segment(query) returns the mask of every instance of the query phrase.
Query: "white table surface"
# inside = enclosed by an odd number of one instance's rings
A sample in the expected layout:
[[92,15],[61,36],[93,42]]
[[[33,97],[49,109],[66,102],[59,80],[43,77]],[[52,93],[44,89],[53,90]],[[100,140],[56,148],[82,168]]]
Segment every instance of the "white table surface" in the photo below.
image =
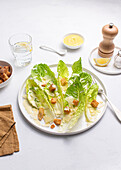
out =
[[[34,63],[41,63],[39,62],[50,64],[57,63],[61,59],[67,63],[72,63],[81,56],[82,58],[83,67],[87,68],[96,74],[104,82],[109,97],[117,107],[121,110],[121,75],[117,75],[113,76],[102,74],[92,68],[88,61],[89,54],[93,48],[97,46],[102,39],[101,29],[106,24],[113,22],[119,29],[119,33],[115,40],[115,44],[121,47],[121,0],[102,0],[98,1],[94,0],[41,0],[0,0],[0,59],[5,59],[13,64],[13,58],[8,43],[8,39],[12,34],[22,32],[30,34],[33,39],[33,58],[32,62],[29,66],[22,68],[16,68],[14,65],[14,75],[10,84],[6,87],[0,90],[0,105],[12,104],[16,123],[16,127],[20,144],[20,152],[14,154],[9,156],[0,157],[0,170],[69,170],[121,170],[121,124],[118,122],[111,109],[108,107],[104,116],[96,126],[89,130],[79,135],[64,137],[60,137],[46,134],[36,129],[27,122],[22,115],[19,109],[17,101],[17,97],[19,89],[22,83],[30,73],[30,71]],[[65,34],[72,32],[76,32],[82,34],[85,38],[84,46],[80,49],[75,51],[69,50],[66,56],[62,58],[56,54],[45,51],[38,48],[40,44],[45,44],[55,48],[59,48],[63,47],[61,43],[62,38]]]

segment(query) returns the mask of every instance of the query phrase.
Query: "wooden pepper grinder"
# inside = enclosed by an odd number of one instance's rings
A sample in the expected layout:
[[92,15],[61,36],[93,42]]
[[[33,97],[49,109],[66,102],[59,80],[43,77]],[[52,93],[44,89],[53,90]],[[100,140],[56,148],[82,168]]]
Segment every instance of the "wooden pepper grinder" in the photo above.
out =
[[114,51],[115,46],[113,42],[113,40],[118,33],[118,29],[113,23],[109,23],[111,24],[105,25],[102,29],[103,39],[102,43],[101,41],[99,45],[98,52],[99,56],[106,58],[108,58],[112,56]]

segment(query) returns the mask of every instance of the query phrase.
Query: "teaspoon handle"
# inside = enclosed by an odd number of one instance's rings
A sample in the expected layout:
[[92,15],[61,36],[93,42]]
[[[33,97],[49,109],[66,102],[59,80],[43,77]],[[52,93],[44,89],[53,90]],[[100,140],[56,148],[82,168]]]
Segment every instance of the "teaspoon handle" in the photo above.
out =
[[63,55],[61,54],[57,51],[52,48],[45,46],[41,46],[38,48],[42,49],[52,52],[56,53],[61,56]]
[[40,46],[39,48],[53,52],[57,52],[55,50],[49,47],[45,46]]

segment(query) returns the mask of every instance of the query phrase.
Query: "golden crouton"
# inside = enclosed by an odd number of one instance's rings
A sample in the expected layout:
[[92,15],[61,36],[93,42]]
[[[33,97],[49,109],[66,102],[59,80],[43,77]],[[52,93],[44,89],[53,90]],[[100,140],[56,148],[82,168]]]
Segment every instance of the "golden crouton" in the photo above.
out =
[[76,106],[78,105],[79,101],[79,100],[74,99],[73,101],[73,105]]
[[8,72],[9,70],[9,66],[4,66],[3,68],[7,70]]
[[3,66],[5,67],[0,66],[0,79],[1,79],[0,83],[4,82],[4,81],[8,80],[8,79],[11,75],[11,73],[9,71],[9,66]]
[[94,99],[91,103],[91,106],[95,108],[97,108],[97,107],[99,103],[95,100]]
[[2,78],[1,80],[0,78],[0,85],[3,81]]
[[52,129],[56,127],[55,126],[53,123],[50,128]]
[[53,84],[51,84],[49,88],[50,92],[54,92],[56,88],[57,87]]
[[44,115],[44,108],[39,108],[38,119],[41,121]]
[[58,101],[57,100],[56,98],[52,98],[51,101],[52,104],[54,104]]
[[71,110],[70,110],[68,106],[67,105],[64,109],[64,113],[69,114]]
[[46,83],[45,83],[40,86],[44,87],[46,86]]
[[61,81],[61,85],[64,86],[68,83],[67,82],[66,78],[62,78]]

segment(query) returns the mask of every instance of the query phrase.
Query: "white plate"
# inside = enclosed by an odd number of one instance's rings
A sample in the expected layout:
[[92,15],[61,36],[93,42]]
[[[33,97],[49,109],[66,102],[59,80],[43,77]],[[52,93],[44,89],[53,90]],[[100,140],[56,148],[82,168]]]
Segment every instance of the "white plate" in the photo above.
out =
[[[80,48],[83,44],[84,42],[84,38],[81,34],[75,33],[68,33],[70,34],[66,34],[63,39],[63,45],[68,48],[71,49],[76,49]],[[75,46],[70,46],[64,43],[64,38],[68,36],[68,35],[72,35],[72,34],[80,36],[83,40],[83,43],[81,45]]]
[[[80,119],[79,120],[74,128],[73,127],[70,131],[66,132],[62,132],[58,131],[58,127],[57,127],[53,129],[52,129],[49,127],[45,127],[42,125],[38,125],[33,119],[30,115],[31,114],[28,114],[23,105],[23,96],[25,93],[25,85],[26,81],[28,78],[24,81],[24,82],[22,86],[19,91],[18,97],[18,101],[20,109],[24,117],[34,126],[38,129],[47,133],[57,135],[72,135],[77,134],[83,132],[87,130],[96,124],[102,117],[103,116],[107,106],[107,102],[103,98],[98,95],[97,97],[97,101],[103,101],[103,105],[104,104],[102,108],[101,107],[101,112],[99,113],[96,121],[92,123],[88,124],[84,121],[84,116]],[[84,71],[88,73],[93,76],[96,80],[99,86],[99,87],[103,89],[106,95],[106,90],[101,80],[94,74],[88,70],[84,68],[83,67],[83,71]],[[57,76],[57,64],[53,64],[55,65],[50,65],[50,67],[56,74]],[[67,64],[68,68],[69,68],[69,72],[71,72],[71,66],[73,65]],[[43,122],[40,124],[44,124],[44,120]]]
[[114,65],[114,57],[118,52],[120,48],[119,47],[115,47],[113,57],[112,55],[111,60],[109,64],[107,65],[109,66],[104,67],[100,67],[95,64],[94,59],[94,58],[98,58],[99,57],[98,52],[98,47],[94,49],[93,49],[91,53],[90,52],[89,60],[91,64],[94,68],[100,72],[107,74],[115,75],[116,74],[121,74],[121,69],[116,68]]

